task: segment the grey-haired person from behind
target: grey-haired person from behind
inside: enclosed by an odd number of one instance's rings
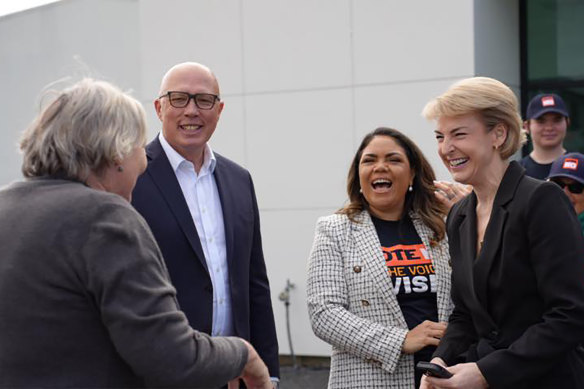
[[[23,153],[22,169],[25,179],[0,190],[0,245],[3,251],[0,260],[0,386],[13,388],[218,387],[242,375],[250,387],[269,388],[269,378],[266,367],[248,343],[238,338],[211,338],[190,328],[184,315],[178,308],[175,291],[171,284],[159,250],[146,223],[128,203],[136,180],[146,167],[144,148],[146,132],[145,115],[139,102],[107,82],[84,79],[60,93],[39,115],[24,133],[19,146]]]

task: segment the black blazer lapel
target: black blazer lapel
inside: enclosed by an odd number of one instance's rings
[[[217,162],[214,173],[221,204],[223,217],[226,248],[226,256],[230,270],[234,268],[232,266],[234,239],[234,228],[231,216],[237,214],[235,209],[236,205],[236,199],[233,197],[238,193],[236,189],[231,187],[227,169],[224,165],[223,157],[215,153]]]
[[[476,223],[476,214],[474,210],[476,206],[476,197],[473,192],[469,197],[465,208],[461,208],[461,212],[458,216],[460,219],[458,227],[460,243],[460,257],[463,260],[458,264],[464,275],[464,279],[468,282],[474,296],[476,293],[474,284],[473,269],[474,259],[476,256],[476,238],[477,234]]]
[[[496,259],[496,255],[502,239],[502,234],[507,216],[507,211],[502,207],[494,204],[483,241],[483,247],[474,265],[474,283],[476,292],[479,299],[483,305],[487,306],[488,302],[488,287],[487,283],[491,269]]]
[[[488,323],[494,325],[493,321],[479,297],[484,292],[478,289],[483,285],[477,285],[477,281],[486,280],[486,276],[482,273],[477,273],[476,264],[476,259],[477,230],[476,207],[477,201],[476,196],[473,192],[467,200],[468,200],[460,210],[458,216],[460,220],[458,225],[460,254],[461,262],[457,264],[462,274],[458,277],[465,282],[468,282],[470,291],[469,296],[461,296],[465,299],[470,298],[471,300],[469,306],[481,319],[482,322]]]
[[[175,174],[157,136],[146,148],[146,152],[149,162],[147,172],[168,204],[168,205],[199,260],[204,267],[208,271],[206,261],[194,222],[192,219],[189,209]]]
[[[521,167],[515,162],[511,162],[504,175],[494,200],[491,215],[485,233],[483,241],[483,247],[475,264],[474,268],[474,282],[477,295],[482,303],[487,307],[488,301],[488,288],[487,281],[492,267],[496,260],[496,255],[499,250],[504,232],[505,225],[508,215],[506,208],[507,203],[513,199],[518,184],[524,173]]]

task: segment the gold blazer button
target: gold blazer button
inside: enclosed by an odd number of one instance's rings
[[[353,269],[355,273],[360,273],[362,269],[361,266],[354,266]]]
[[[366,358],[365,360],[366,362],[377,366],[381,366],[382,364],[381,362],[372,358]]]
[[[361,300],[362,305],[366,307],[370,305],[369,301],[367,300]]]

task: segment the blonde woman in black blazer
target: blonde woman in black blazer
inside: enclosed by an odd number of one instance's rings
[[[474,186],[473,192],[453,207],[446,222],[452,261],[452,295],[455,305],[446,333],[434,355],[433,362],[447,366],[454,375],[451,379],[423,378],[421,388],[584,388],[584,351],[579,345],[584,339],[584,243],[574,211],[559,186],[527,177],[519,164],[508,160],[518,149],[523,141],[516,99],[511,89],[491,78],[477,77],[460,81],[427,105],[423,112],[426,117],[437,121],[436,134],[439,154],[455,181]]]

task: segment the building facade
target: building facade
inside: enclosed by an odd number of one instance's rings
[[[296,287],[290,291],[290,325],[295,354],[329,356],[331,347],[316,338],[310,328],[305,301],[306,270],[316,219],[340,208],[346,200],[345,183],[350,161],[363,135],[379,126],[394,127],[406,133],[422,148],[441,180],[450,178],[437,155],[432,125],[420,116],[425,103],[459,79],[479,75],[496,77],[521,94],[520,0],[452,0],[448,1],[350,0],[65,0],[45,6],[0,18],[0,107],[0,185],[20,178],[20,158],[17,148],[18,137],[39,110],[41,90],[57,79],[56,89],[85,76],[106,79],[133,93],[146,107],[149,117],[149,135],[152,139],[161,128],[153,107],[163,73],[175,63],[194,60],[212,67],[220,82],[225,107],[211,147],[248,168],[254,177],[261,214],[264,249],[271,285],[281,354],[289,354],[284,304],[277,298],[289,279]]]

